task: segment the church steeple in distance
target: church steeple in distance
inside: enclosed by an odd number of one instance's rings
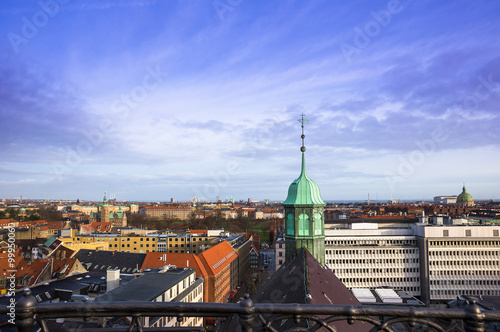
[[[289,188],[287,197],[283,204],[285,211],[285,231],[286,263],[294,258],[302,248],[306,249],[323,265],[325,265],[324,220],[324,208],[326,204],[321,197],[319,187],[316,183],[307,176],[305,165],[305,142],[304,125],[309,123],[304,114],[301,114],[301,118],[298,120],[301,124],[301,135],[302,145],[300,149],[302,156],[301,172],[298,178],[293,181]]]

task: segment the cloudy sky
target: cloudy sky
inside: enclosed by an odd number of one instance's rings
[[[463,183],[476,199],[500,199],[500,2],[493,0],[463,1],[402,0],[380,1],[293,1],[227,0],[204,1],[104,0],[4,0],[0,4],[0,199],[10,197],[99,200],[105,190],[119,200],[177,200],[227,198],[285,200],[289,184],[300,174],[300,114],[306,114],[306,156],[308,175],[319,184],[324,200],[390,199],[429,199],[437,195],[458,195]]]

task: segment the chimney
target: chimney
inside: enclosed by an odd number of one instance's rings
[[[108,292],[118,287],[119,286],[120,276],[120,270],[118,269],[114,270],[107,270],[107,287],[106,291]]]
[[[61,252],[61,260],[65,260],[66,256],[66,252],[67,251],[63,250]]]

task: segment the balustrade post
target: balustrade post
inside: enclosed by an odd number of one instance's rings
[[[476,301],[472,300],[466,305],[465,310],[467,313],[467,317],[464,321],[464,327],[466,332],[484,332],[485,328],[482,311],[479,305],[477,305]]]
[[[247,310],[246,309],[247,313],[240,313],[239,316],[240,324],[243,332],[251,332],[253,331],[254,319],[254,315],[252,310]],[[253,302],[250,298],[249,294],[247,293],[246,293],[243,300],[241,300],[240,305],[241,307],[251,309],[253,306]]]
[[[16,303],[16,325],[19,332],[30,332],[34,324],[34,307],[36,306],[37,302],[36,298],[32,294],[31,290],[25,289],[23,293],[23,297]]]

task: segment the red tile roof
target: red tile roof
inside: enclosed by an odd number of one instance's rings
[[[50,221],[52,222],[47,222],[47,227],[48,225],[49,229],[63,229],[65,226],[65,222],[61,221]]]
[[[19,222],[13,219],[0,219],[0,227],[7,227],[9,223],[17,224]]]
[[[94,231],[99,232],[108,232],[111,230],[112,226],[112,222],[93,222],[90,224]]]
[[[190,233],[193,234],[207,234],[207,230],[205,229],[199,229],[197,230],[190,230]]]
[[[208,274],[199,257],[194,254],[186,253],[175,253],[153,252],[148,252],[141,267],[141,270],[144,270],[148,268],[160,268],[170,264],[178,267],[185,268],[189,267],[196,270],[197,276],[206,279]]]
[[[41,259],[30,262],[23,260],[20,262],[17,268],[17,272],[15,274],[16,278],[25,277],[31,277],[28,286],[34,285],[37,281],[41,273],[45,271],[48,268],[50,268],[51,261],[54,259],[50,258],[44,258],[46,259]]]
[[[81,227],[84,231],[89,232],[93,232],[93,229],[91,225],[89,224],[85,224],[87,225],[81,225]]]
[[[48,225],[49,222],[45,220],[37,220],[33,221],[29,221],[19,222],[19,226],[22,227],[32,226],[41,225]]]
[[[0,253],[0,278],[8,276],[12,273],[8,271],[12,271],[17,269],[16,268],[21,260],[22,260],[22,255],[21,257],[22,251],[18,248],[14,253],[15,257],[14,258],[14,262],[9,263],[9,253],[7,252]]]
[[[237,259],[238,255],[228,242],[222,240],[222,242],[211,248],[199,254],[198,256],[203,263],[208,273],[212,275],[216,275],[225,267],[230,264],[233,260]]]
[[[53,263],[53,267],[52,274],[57,273],[64,274],[62,275],[68,276],[69,273],[76,262],[78,260],[75,258],[67,258],[65,259],[55,259]]]

